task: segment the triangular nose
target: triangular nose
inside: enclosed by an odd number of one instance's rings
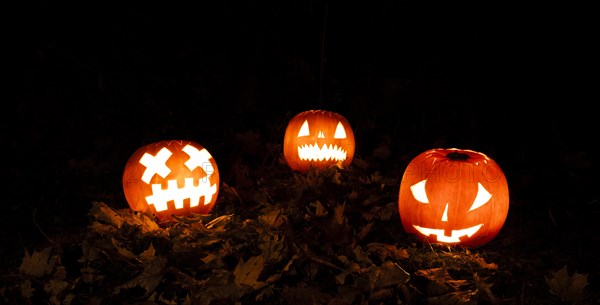
[[[444,222],[447,222],[448,220],[448,202],[445,207],[444,214],[443,212],[442,219],[440,219]]]

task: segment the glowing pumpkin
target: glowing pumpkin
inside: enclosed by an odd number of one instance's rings
[[[308,171],[312,167],[323,168],[338,164],[344,166],[350,165],[354,156],[355,146],[355,140],[353,131],[348,121],[341,115],[334,112],[323,110],[310,110],[299,113],[291,119],[287,126],[285,133],[283,146],[284,156],[289,167],[293,170],[304,172]]]
[[[203,214],[209,213],[215,204],[219,190],[220,179],[216,162],[208,151],[200,145],[191,141],[175,140],[167,140],[146,145],[135,151],[126,164],[122,180],[124,194],[128,203],[132,210],[142,212],[150,211],[156,215],[159,220],[169,219],[172,215],[183,216],[188,216],[192,213]]]
[[[451,148],[453,149],[433,149],[423,152],[412,160],[407,167],[402,178],[399,194],[399,213],[405,231],[414,234],[422,240],[433,243],[440,243],[470,247],[477,247],[488,243],[499,233],[507,217],[509,206],[509,197],[507,181],[499,165],[483,153],[468,150]]]

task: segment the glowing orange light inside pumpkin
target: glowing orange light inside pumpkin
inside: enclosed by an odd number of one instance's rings
[[[172,140],[149,144],[138,149],[127,162],[123,176],[123,187],[126,198],[131,208],[136,211],[145,212],[150,209],[160,219],[167,219],[174,215],[183,216],[193,213],[206,214],[211,210],[216,201],[219,188],[219,173],[216,163],[211,155],[205,148],[198,144],[190,141]]]
[[[310,110],[299,113],[291,119],[287,126],[284,138],[284,156],[289,166],[294,170],[304,172],[310,169],[310,167],[322,168],[337,164],[348,166],[352,161],[355,149],[354,136],[352,129],[348,121],[344,117],[337,113],[323,110]]]
[[[405,230],[418,236],[422,240],[437,243],[459,244],[464,246],[475,247],[488,243],[498,234],[504,223],[508,213],[509,201],[507,181],[499,166],[491,159],[484,154],[470,150],[458,149],[433,149],[422,153],[410,162],[402,178],[399,197],[399,213]]]

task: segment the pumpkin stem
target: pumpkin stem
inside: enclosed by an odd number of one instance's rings
[[[453,161],[463,161],[468,159],[471,157],[467,154],[458,152],[453,152],[448,154],[447,153],[446,157]]]

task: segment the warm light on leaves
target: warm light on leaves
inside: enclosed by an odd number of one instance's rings
[[[273,177],[261,180],[260,172],[245,173],[249,179],[256,180],[260,190],[253,192],[224,184],[217,211],[211,214],[174,217],[169,223],[159,226],[150,213],[137,213],[128,208],[122,209],[100,202],[94,202],[89,211],[89,225],[83,229],[78,243],[69,243],[66,249],[32,250],[25,255],[16,281],[0,289],[0,297],[19,299],[13,304],[75,304],[83,295],[89,303],[149,303],[172,304],[233,304],[237,303],[298,305],[318,303],[337,304],[488,304],[510,303],[515,299],[505,291],[513,288],[520,291],[522,281],[535,282],[535,274],[522,274],[522,270],[534,270],[539,267],[539,260],[531,259],[531,254],[513,241],[507,240],[493,250],[456,247],[432,247],[414,242],[394,223],[399,220],[396,198],[399,177],[387,177],[379,173],[366,173],[355,168],[344,170],[334,167],[292,176],[285,167]],[[572,275],[558,273],[547,276],[548,286],[528,290],[523,303],[576,298],[581,304],[590,299],[587,276],[576,273]],[[449,223],[453,218],[452,204],[446,203],[438,215]],[[485,195],[474,183],[472,198],[463,208],[466,212],[477,200],[476,192]],[[421,206],[433,205],[439,199],[429,193],[429,204],[415,203]],[[514,251],[517,246],[519,255],[508,258],[505,254]],[[468,213],[487,208],[491,201]],[[427,179],[424,189],[429,191],[431,179]],[[494,192],[481,182],[493,197]]]

